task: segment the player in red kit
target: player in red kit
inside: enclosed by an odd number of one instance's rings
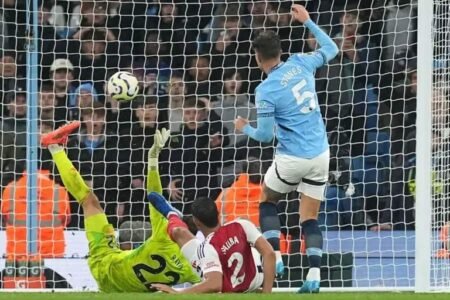
[[[168,232],[171,239],[179,245],[184,256],[190,261],[192,266],[200,272],[203,278],[201,283],[182,290],[176,290],[167,285],[161,284],[155,284],[151,286],[166,293],[235,293],[256,291],[262,288],[262,292],[271,293],[275,275],[275,253],[272,247],[251,221],[239,219],[220,226],[218,212],[215,202],[208,198],[197,198],[192,205],[193,220],[198,229],[203,233],[206,238],[204,242],[197,240],[180,217],[179,212],[174,209],[161,194],[152,191],[147,197],[154,207],[164,216],[168,219]],[[255,258],[251,248],[255,248],[259,255]]]
[[[197,198],[192,205],[192,213],[194,222],[197,227],[206,237],[204,243],[197,240],[177,214],[160,194],[151,193],[148,198],[153,205],[161,212],[168,217],[169,222],[168,229],[170,237],[180,246],[183,254],[200,273],[204,279],[200,284],[183,290],[177,291],[167,285],[159,284],[151,285],[161,291],[171,293],[213,293],[217,292],[228,293],[235,293],[256,291],[261,288],[263,292],[271,293],[275,275],[275,253],[271,246],[258,230],[254,224],[247,220],[238,219],[220,226],[218,212],[214,201],[207,198]],[[253,246],[262,257],[263,265],[258,255],[254,255],[252,250]],[[169,207],[169,213],[163,209],[159,210],[163,206]]]

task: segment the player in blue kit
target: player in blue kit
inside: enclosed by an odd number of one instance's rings
[[[300,220],[306,243],[306,250],[310,267],[306,280],[300,289],[299,293],[318,293],[320,288],[320,268],[323,242],[323,238],[317,221],[320,204],[324,197],[325,186],[328,179],[329,159],[329,148],[325,126],[320,111],[316,96],[314,71],[337,55],[338,49],[335,43],[310,19],[308,11],[302,5],[292,5],[292,14],[294,19],[304,24],[315,36],[320,46],[315,52],[304,54],[294,54],[286,62],[282,62],[280,40],[277,34],[272,31],[261,32],[253,42],[257,63],[261,70],[267,74],[267,78],[256,88],[257,128],[251,127],[245,119],[238,117],[235,121],[236,129],[261,142],[270,142],[274,136],[274,126],[276,126],[277,150],[273,163],[265,175],[263,196],[259,208],[261,229],[265,237],[272,245],[277,255],[277,275],[283,275],[284,267],[279,249],[280,231],[280,223],[277,212],[276,203],[285,194],[296,189],[301,193]]]

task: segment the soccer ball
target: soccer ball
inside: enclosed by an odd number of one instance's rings
[[[139,83],[136,77],[132,74],[128,72],[119,71],[110,77],[108,81],[107,90],[109,96],[113,99],[119,101],[129,101],[134,99],[137,95],[139,91]]]

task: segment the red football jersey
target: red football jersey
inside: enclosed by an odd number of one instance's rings
[[[204,244],[198,249],[203,273],[215,271],[223,272],[223,278],[222,293],[229,293],[244,292],[255,289],[252,284],[258,274],[258,270],[255,263],[252,253],[252,246],[261,235],[255,226],[250,222],[246,220],[236,220],[222,226],[215,232],[207,237]]]

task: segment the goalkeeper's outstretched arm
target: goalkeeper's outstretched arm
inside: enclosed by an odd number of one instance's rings
[[[158,158],[161,151],[170,136],[170,131],[164,128],[160,131],[156,130],[154,137],[154,142],[148,153],[148,158],[147,185],[146,183],[147,194],[154,192],[162,195],[162,186],[160,177],[159,172],[159,163]]]

